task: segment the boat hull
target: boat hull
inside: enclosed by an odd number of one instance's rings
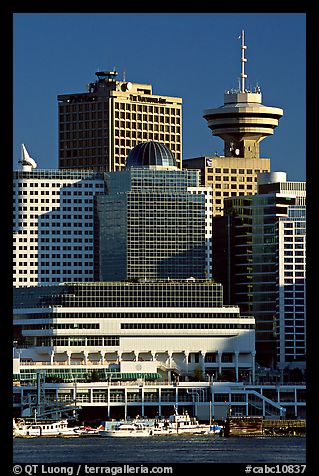
[[[135,431],[128,431],[114,430],[110,430],[108,431],[102,431],[98,434],[103,437],[147,437],[152,436],[152,430],[148,431],[139,431],[141,432]]]

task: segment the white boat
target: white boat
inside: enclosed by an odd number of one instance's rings
[[[152,436],[153,432],[153,427],[149,426],[145,426],[144,424],[140,423],[127,423],[119,423],[115,425],[115,427],[99,431],[99,435],[103,437],[147,437]]]
[[[80,434],[77,430],[79,428],[74,428],[68,427],[68,420],[44,420],[40,421],[34,420],[32,422],[28,422],[24,420],[17,420],[13,419],[13,437],[56,437],[60,436],[67,437],[71,436],[74,437],[80,436]]]
[[[189,434],[199,435],[202,434],[217,434],[221,432],[222,426],[215,424],[203,424],[199,423],[197,419],[189,416],[187,411],[182,414],[183,415],[178,415],[177,412],[173,415],[170,416],[168,420],[161,421],[161,420],[154,425],[153,430],[153,435],[166,435],[170,434],[173,435],[180,434],[178,435]]]

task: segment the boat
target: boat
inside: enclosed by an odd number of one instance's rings
[[[96,428],[92,428],[91,426],[83,426],[75,428],[74,431],[80,435],[81,437],[86,436],[99,436],[101,431],[105,429],[103,425],[100,425],[100,426]]]
[[[175,407],[175,414],[169,416],[168,418],[144,419],[138,416],[133,420],[109,421],[104,421],[104,430],[99,431],[99,436],[114,437],[156,436],[175,435],[214,435],[218,434],[222,431],[223,427],[214,422],[210,422],[209,424],[201,424],[195,417],[191,417],[186,410],[183,414],[179,415]]]
[[[21,418],[13,419],[13,437],[77,437],[81,435],[80,427],[76,426],[70,427],[69,423],[76,421],[76,412],[79,408],[78,406],[56,401],[47,401],[45,398],[44,388],[45,378],[45,373],[41,371],[37,371],[37,385],[36,398],[30,402],[26,402],[26,406],[23,410]],[[72,418],[69,413],[73,414]]]
[[[68,420],[37,420],[29,421],[22,419],[17,420],[13,419],[13,437],[61,437],[59,436],[67,437],[76,437],[81,435],[77,430],[77,427],[72,427],[74,428],[68,426]]]
[[[205,424],[201,424],[195,417],[191,417],[186,410],[182,415],[179,415],[175,409],[175,414],[171,415],[168,420],[160,420],[154,424],[153,431],[153,435],[167,435],[171,434],[178,435],[188,434],[198,435],[215,434],[219,434],[223,427],[215,423]]]
[[[153,435],[153,426],[146,426],[141,423],[134,423],[120,422],[113,427],[104,429],[99,431],[99,435],[103,437],[148,437]]]

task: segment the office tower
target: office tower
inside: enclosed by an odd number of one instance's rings
[[[165,145],[154,141],[150,141],[135,146],[128,156],[125,171],[106,173],[106,193],[96,198],[99,233],[100,265],[100,280],[109,281],[128,279],[185,278],[202,278],[209,277],[207,266],[210,251],[211,223],[208,211],[209,197],[209,190],[199,186],[199,171],[179,170],[172,153]]]
[[[172,152],[176,160],[177,166],[181,169],[182,155],[182,98],[153,94],[151,85],[117,80],[115,71],[96,72],[97,80],[89,84],[87,92],[58,95],[59,135],[59,169],[88,169],[98,171],[115,171],[124,169],[126,159],[131,149],[139,143],[151,140],[164,143]]]
[[[43,284],[51,284],[66,281],[92,281],[94,274],[94,195],[104,191],[104,185],[103,174],[95,172],[62,170],[36,170],[37,163],[28,155],[26,148],[22,146],[22,170],[13,172],[13,286],[35,286]]]
[[[244,32],[242,32],[241,80],[239,89],[228,90],[224,95],[224,105],[217,108],[204,110],[204,114],[207,124],[213,135],[221,138],[224,142],[224,156],[216,156],[191,158],[183,161],[183,168],[201,168],[201,185],[211,186],[213,191],[212,211],[214,216],[223,215],[223,198],[240,195],[250,195],[256,193],[257,173],[270,171],[270,160],[266,158],[261,158],[259,145],[262,140],[273,134],[283,113],[282,109],[263,105],[260,87],[256,86],[252,91],[247,88],[245,83],[247,76],[245,72],[245,64],[247,60],[244,55],[247,47],[244,43]]]
[[[305,277],[306,233],[306,182],[286,182],[286,174],[282,172],[266,174],[260,174],[258,182],[258,193],[253,196],[229,198],[225,200],[225,216],[213,218],[213,247],[215,254],[215,278],[225,285],[225,302],[239,305],[241,311],[254,316],[256,320],[256,343],[257,361],[263,365],[280,369],[296,367],[303,369],[305,365],[306,326],[305,317],[306,310],[305,299],[306,286]]]

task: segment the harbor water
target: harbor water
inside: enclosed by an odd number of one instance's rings
[[[204,436],[167,436],[143,438],[106,438],[98,437],[74,438],[15,438],[13,442],[13,463],[85,463],[89,464],[116,463],[150,463],[154,464],[179,463],[283,463],[306,464],[306,437],[235,437],[227,438],[216,436],[206,435]]]

